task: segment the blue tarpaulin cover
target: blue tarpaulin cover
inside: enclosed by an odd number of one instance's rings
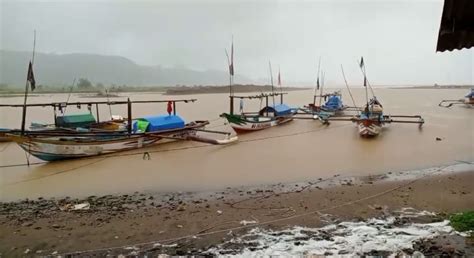
[[[474,89],[471,89],[471,92],[464,97],[468,98],[474,98]]]
[[[180,117],[176,115],[160,115],[156,116],[146,116],[139,119],[137,120],[146,121],[150,124],[146,127],[146,132],[153,132],[172,129],[182,128],[186,125],[185,124],[184,120]],[[133,130],[137,132],[138,126],[138,125],[137,121],[133,121]]]
[[[330,96],[326,103],[322,106],[325,108],[331,110],[338,110],[343,108],[343,106],[341,98],[339,96],[333,95],[334,96]]]
[[[274,108],[276,115],[284,115],[291,114],[292,110],[288,105],[284,104],[277,104],[279,105],[275,105]]]

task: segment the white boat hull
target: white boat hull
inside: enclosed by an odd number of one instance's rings
[[[382,128],[381,126],[374,123],[373,123],[369,125],[364,125],[363,123],[359,123],[358,125],[359,135],[363,137],[371,137],[376,136],[380,134]]]

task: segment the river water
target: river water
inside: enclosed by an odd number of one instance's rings
[[[13,200],[21,198],[98,195],[142,191],[163,192],[213,190],[234,186],[301,181],[340,174],[357,176],[409,169],[418,169],[450,163],[457,161],[474,161],[474,109],[455,107],[448,109],[437,106],[442,99],[458,99],[464,96],[468,90],[446,89],[375,89],[378,98],[384,106],[384,113],[394,115],[422,115],[426,122],[421,130],[415,124],[392,124],[387,126],[378,137],[371,139],[360,138],[355,125],[350,122],[333,122],[328,126],[309,120],[297,120],[278,127],[240,136],[238,143],[225,146],[205,146],[201,143],[189,142],[173,142],[128,152],[123,155],[107,158],[76,160],[28,166],[0,167],[0,200]],[[196,103],[178,104],[177,112],[188,121],[202,119],[210,120],[212,129],[231,130],[218,115],[228,111],[228,95],[222,94],[164,96],[159,93],[131,93],[112,100],[145,100],[175,98],[198,98]],[[14,143],[0,143],[0,162],[2,166],[27,163],[24,152]],[[0,112],[0,127],[20,128],[21,109],[4,108]],[[29,108],[27,118],[28,124],[32,121],[53,123],[53,108]],[[285,98],[285,102],[292,106],[302,106],[312,101],[312,90],[292,91]],[[166,113],[166,104],[137,104],[133,106],[133,117],[151,114]],[[67,100],[66,94],[32,95],[27,103],[38,103]],[[244,111],[258,110],[261,104],[257,99],[244,102]],[[362,105],[365,98],[364,89],[354,89],[353,94],[357,104]],[[126,106],[112,106],[112,113],[127,117]],[[0,98],[1,103],[22,103],[23,97]],[[100,114],[101,118],[110,117],[109,109],[103,105]],[[343,99],[346,105],[353,105],[347,92],[343,89]],[[86,101],[79,95],[72,95],[70,101]],[[151,160],[143,160],[143,151],[150,152]],[[68,107],[68,113],[78,112],[77,107]],[[30,163],[39,162],[36,158],[30,156]],[[83,107],[81,113],[87,110]]]

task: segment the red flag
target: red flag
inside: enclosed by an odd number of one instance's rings
[[[33,69],[31,61],[30,60],[29,64],[27,76],[27,80],[30,84],[31,88],[31,91],[34,91],[35,87],[35,80],[34,76]]]
[[[169,101],[167,105],[167,111],[170,116],[171,114],[172,110],[173,112],[173,108],[172,103],[174,102],[170,101]]]

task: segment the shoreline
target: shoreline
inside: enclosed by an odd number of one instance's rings
[[[305,182],[229,188],[213,192],[171,193],[140,193],[116,195],[96,196],[81,199],[63,198],[42,199],[0,203],[0,253],[6,255],[24,255],[26,251],[38,254],[66,253],[94,249],[91,253],[103,255],[109,252],[115,254],[130,253],[125,247],[135,246],[132,250],[139,253],[158,243],[162,244],[177,243],[173,248],[163,246],[154,249],[156,253],[178,254],[195,253],[205,250],[258,226],[264,229],[283,229],[293,226],[320,227],[336,221],[364,220],[389,214],[407,207],[443,214],[447,214],[474,208],[474,170],[471,162],[414,171],[403,171],[362,177],[340,176],[320,178]],[[165,242],[161,240],[179,238],[188,235],[192,237]],[[232,227],[234,234],[226,235]],[[117,249],[108,249],[114,246],[124,246]],[[211,231],[219,231],[215,234],[206,235]],[[133,245],[148,242],[148,245]]]

